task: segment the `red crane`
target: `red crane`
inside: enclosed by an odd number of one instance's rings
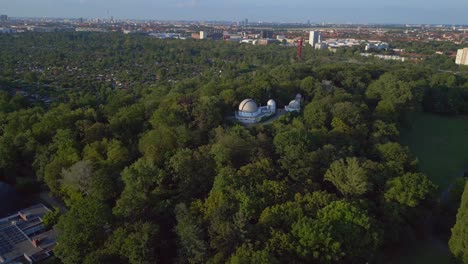
[[[305,39],[301,37],[298,42],[297,49],[297,57],[299,61],[302,60],[302,52],[304,40]]]

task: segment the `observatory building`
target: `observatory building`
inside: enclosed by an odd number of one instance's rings
[[[273,115],[275,115],[276,111],[276,102],[273,100],[269,100],[266,106],[258,107],[256,103],[253,99],[245,99],[240,103],[238,111],[236,111],[235,116],[238,121],[244,124],[254,124],[258,123],[267,118]]]
[[[285,111],[288,112],[300,112],[301,108],[302,96],[301,94],[297,94],[294,100],[293,100],[288,104],[290,105],[285,106]]]

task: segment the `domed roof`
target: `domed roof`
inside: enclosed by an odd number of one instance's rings
[[[267,102],[267,106],[276,106],[276,102],[272,99],[271,99]]]
[[[258,111],[258,107],[254,100],[252,99],[246,99],[242,101],[239,106],[239,111],[244,112],[250,113],[254,113]]]
[[[295,98],[295,99],[299,101],[302,100],[302,95],[301,94],[297,94]]]
[[[296,109],[300,109],[300,102],[297,100],[292,100],[289,104],[288,106],[291,108]]]

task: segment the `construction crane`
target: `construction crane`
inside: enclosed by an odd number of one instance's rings
[[[297,57],[299,61],[302,60],[302,52],[303,48],[304,38],[301,37],[298,42],[297,49]]]

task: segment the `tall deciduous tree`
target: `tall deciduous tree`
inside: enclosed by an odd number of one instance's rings
[[[346,158],[346,160],[343,159],[333,162],[330,167],[327,171],[324,179],[331,182],[343,195],[348,196],[358,196],[363,194],[369,190],[370,186],[366,169],[360,165],[359,160],[355,157],[350,158]]]
[[[62,171],[62,178],[63,176],[62,184],[68,187],[78,191],[84,194],[89,194],[90,192],[91,179],[93,171],[93,167],[91,162],[85,160],[83,161],[79,161],[70,167],[68,170],[64,169]]]
[[[76,202],[67,214],[63,215],[60,219],[57,225],[58,235],[58,244],[55,250],[56,255],[62,260],[64,264],[71,264],[80,263],[86,255],[94,251],[102,246],[107,237],[106,230],[106,226],[111,222],[111,212],[108,206],[90,197],[86,197]]]
[[[122,178],[125,184],[125,187],[113,210],[116,215],[133,219],[137,219],[143,215],[149,213],[154,205],[156,197],[154,191],[157,186],[162,183],[164,176],[164,172],[158,168],[156,164],[151,160],[143,157],[122,172]]]
[[[392,179],[387,182],[387,190],[385,193],[385,199],[390,200],[396,201],[401,204],[411,207],[416,207],[424,201],[430,198],[430,195],[436,190],[436,186],[422,173],[407,173],[402,176],[398,177]]]
[[[468,263],[468,182],[467,182],[463,193],[460,207],[457,214],[457,218],[455,226],[452,229],[452,233],[451,237],[449,241],[449,246],[451,251],[456,258],[463,263]]]

